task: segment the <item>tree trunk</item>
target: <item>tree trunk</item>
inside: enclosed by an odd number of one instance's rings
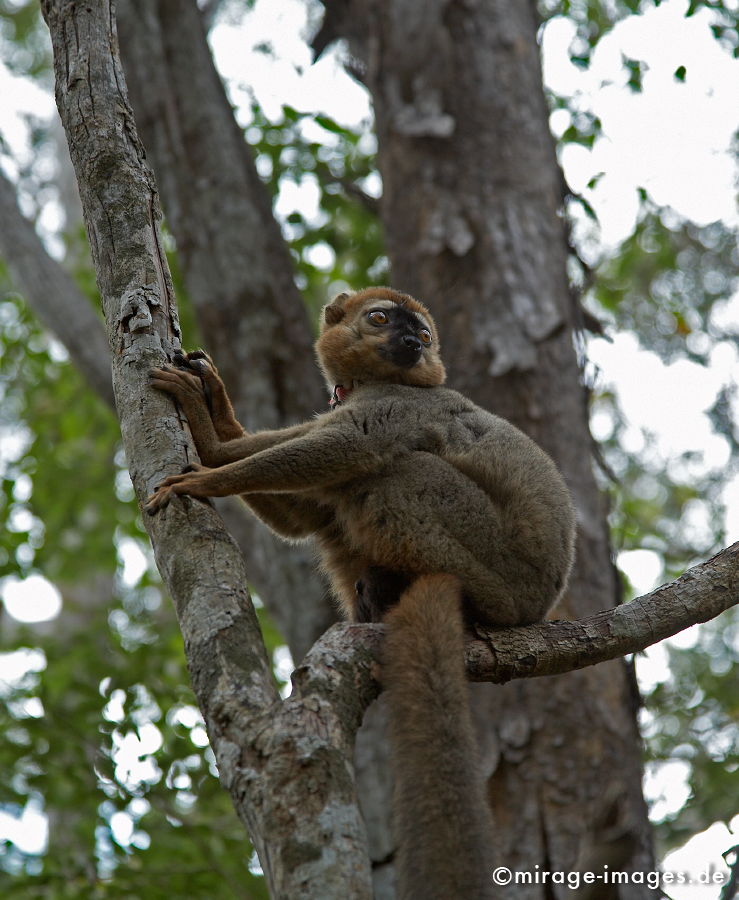
[[[383,0],[370,4],[358,1],[329,5],[328,32],[348,37],[374,102],[383,188],[381,212],[391,260],[393,285],[426,301],[437,319],[452,386],[521,427],[556,459],[574,495],[578,520],[578,558],[569,591],[556,616],[576,617],[615,605],[619,600],[618,579],[611,561],[605,502],[593,479],[586,393],[573,343],[580,318],[566,275],[567,244],[560,212],[563,180],[556,159],[542,85],[534,4],[489,0],[478,3],[414,3],[409,0]],[[566,676],[482,690],[477,698],[478,719],[489,773],[490,797],[498,828],[496,839],[499,864],[528,871],[571,869],[608,796],[619,796],[618,816],[634,850],[622,867],[652,871],[654,862],[641,785],[640,740],[635,719],[639,698],[631,670],[620,661]],[[517,898],[559,897],[556,887],[535,885],[517,887]],[[631,900],[651,893],[632,884],[622,896]]]
[[[175,237],[185,285],[193,304],[206,348],[211,349],[233,400],[237,417],[247,429],[280,427],[307,418],[326,407],[326,395],[312,352],[312,330],[295,281],[291,257],[271,210],[270,198],[257,173],[252,154],[236,121],[212,60],[198,6],[190,0],[121,0],[117,14],[122,54],[136,120],[160,187],[167,222]],[[324,585],[315,573],[314,554],[306,545],[286,547],[238,502],[218,503],[231,531],[244,551],[252,581],[297,661],[337,616]]]
[[[326,897],[369,897],[369,874],[364,827],[358,813],[349,753],[366,697],[355,688],[332,704],[337,674],[331,666],[313,668],[288,701],[280,702],[246,585],[247,579],[240,553],[207,503],[177,503],[163,516],[145,517],[160,570],[174,601],[184,640],[190,674],[224,784],[258,851],[271,892],[277,897],[314,897],[320,884]],[[64,0],[43,0],[42,10],[52,36],[57,104],[67,136],[78,184],[113,357],[113,384],[123,441],[136,494],[140,502],[165,473],[176,471],[191,457],[192,448],[172,403],[147,387],[148,368],[171,358],[181,339],[170,275],[160,240],[158,195],[136,131],[118,55],[112,4],[70,4]]]

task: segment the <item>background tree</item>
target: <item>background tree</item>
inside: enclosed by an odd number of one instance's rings
[[[363,9],[333,3],[316,45],[344,34],[357,54],[353,64],[373,92],[384,190],[380,206],[396,285],[427,298],[438,314],[458,387],[531,431],[561,461],[583,512],[580,559],[570,615],[609,606],[616,597],[602,508],[586,457],[585,394],[568,334],[582,322],[565,276],[567,250],[557,213],[562,191],[547,127],[535,46],[536,21],[528,8],[498,17],[493,3],[469,33],[461,14],[397,17],[389,34]],[[207,766],[200,724],[183,698],[181,662],[164,675],[161,639],[172,626],[147,575],[133,588],[119,583],[110,627],[95,629],[96,649],[76,630],[66,644],[49,641],[46,673],[16,684],[7,709],[16,724],[8,750],[9,798],[43,796],[49,813],[87,801],[73,831],[75,855],[55,830],[40,874],[15,851],[7,855],[7,866],[56,891],[103,873],[108,891],[136,892],[136,877],[170,892],[169,845],[185,839],[168,822],[184,823],[195,848],[179,877],[209,896],[245,892],[243,840],[236,826],[212,828],[212,814],[225,810],[212,778],[195,785]],[[210,63],[194,4],[122,5],[120,24],[137,119],[157,172],[186,287],[207,346],[229,347],[230,385],[240,397],[240,418],[250,425],[287,421],[321,405],[306,348],[304,321],[278,234]],[[498,815],[519,811],[505,832],[501,856],[525,869],[536,863],[567,869],[577,851],[583,818],[594,817],[602,793],[601,746],[591,735],[608,734],[609,774],[629,798],[618,812],[644,866],[650,856],[638,787],[638,752],[624,671],[616,663],[613,675],[603,667],[545,684],[519,683],[483,692],[480,720]],[[112,536],[141,540],[122,478],[118,504],[106,510],[97,498],[114,477],[114,427],[98,405],[77,402],[83,387],[50,353],[16,299],[4,304],[6,372],[26,374],[7,383],[4,412],[35,427],[33,443],[4,474],[11,537],[5,572],[40,570],[63,585],[111,562]],[[325,225],[292,222],[301,283],[314,309],[337,276],[354,285],[385,280],[374,202],[360,187],[373,168],[355,133],[319,118],[326,141],[306,140],[303,116],[288,108],[279,127],[253,111],[258,158],[271,160],[271,186],[310,169],[324,186]],[[298,658],[327,621],[319,587],[307,593],[304,556],[276,565],[269,540],[246,536],[250,576]],[[675,569],[697,553],[669,532],[687,502],[702,495],[662,479],[661,512],[634,501],[618,512],[635,546],[654,533]],[[644,232],[667,248],[645,285],[676,268],[683,235],[692,240],[695,270],[720,271],[731,245],[725,236],[665,225],[661,213],[645,201]],[[638,240],[602,268],[602,302],[625,316],[648,318],[638,281],[624,297],[624,273],[639,271]],[[60,726],[102,721],[107,734],[80,766],[78,748],[51,742],[60,771],[79,774],[63,780],[41,762],[55,715]],[[694,333],[707,323],[718,292],[697,305],[681,281],[662,278],[676,329],[664,352],[680,352],[686,310]],[[382,754],[371,735],[358,755],[368,823],[387,809],[375,762]],[[722,709],[719,671],[703,735],[725,732],[731,754],[730,714]],[[121,771],[125,742],[138,731],[138,748],[160,767],[137,773]],[[323,276],[307,263],[311,247],[328,238],[336,250],[336,271]],[[695,717],[683,716],[694,747],[707,749],[696,771],[720,770],[710,740],[696,741]],[[591,41],[609,24],[594,4],[578,11]],[[20,270],[14,275],[29,301],[65,295],[58,285],[34,289]],[[382,864],[391,848],[385,822],[371,834],[373,857]],[[611,442],[626,486],[645,471]],[[74,479],[79,459],[108,458],[94,478]],[[32,45],[31,16],[11,11],[18,34]],[[731,435],[730,402],[716,407],[716,426]],[[718,788],[710,815],[727,818],[732,812]],[[676,688],[682,697],[696,678],[691,667]],[[141,824],[121,843],[121,821]],[[104,622],[110,595],[101,594],[98,616]],[[378,892],[388,877],[383,864],[376,866]],[[135,87],[143,71],[158,89]],[[5,246],[8,265],[18,265],[19,254]],[[231,512],[230,527],[251,528]],[[691,805],[699,810],[707,789],[700,790]],[[28,697],[40,697],[45,715],[39,713]],[[563,727],[574,740],[561,750]],[[618,422],[609,397],[599,400]],[[79,670],[100,673],[86,681]]]

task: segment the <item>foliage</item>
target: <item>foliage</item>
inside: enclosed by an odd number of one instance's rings
[[[576,36],[570,49],[570,60],[584,69],[589,66],[592,54],[599,41],[620,21],[628,16],[641,14],[650,7],[660,5],[664,0],[539,0],[539,12],[544,21],[555,16],[564,16],[576,25]],[[739,10],[734,2],[721,0],[687,0],[686,17],[692,16],[704,8],[711,13],[711,30],[717,41],[729,52],[739,57]],[[625,64],[638,64],[638,61],[625,59]]]
[[[40,17],[38,4],[32,0],[0,0],[0,44],[3,48],[3,62],[14,73],[42,79],[50,86],[51,55],[48,37]]]
[[[382,233],[376,212],[377,201],[368,192],[368,188],[379,181],[374,160],[375,140],[367,128],[355,130],[342,126],[326,115],[310,115],[283,104],[281,121],[273,123],[264,114],[255,102],[252,107],[252,121],[245,134],[256,155],[258,168],[275,199],[286,180],[299,185],[312,181],[319,189],[317,212],[312,218],[300,211],[290,212],[283,226],[296,265],[298,282],[309,307],[316,315],[333,288],[360,287],[370,280],[376,283],[386,282],[388,265],[384,254]],[[316,249],[326,261],[317,262]]]
[[[633,233],[594,271],[591,297],[597,310],[618,329],[634,332],[642,345],[670,364],[682,360],[707,368],[722,344],[739,345],[739,332],[721,323],[724,304],[737,291],[737,235],[718,222],[702,228],[678,218],[672,210],[656,207],[643,192],[641,216]],[[666,461],[653,451],[654,435],[644,429],[637,450],[625,437],[630,428],[611,389],[593,391],[593,411],[610,419],[612,430],[600,446],[611,480],[611,525],[615,550],[648,549],[656,552],[663,563],[662,581],[677,577],[687,566],[707,557],[725,543],[723,495],[726,483],[739,471],[739,426],[736,421],[735,384],[723,386],[707,412],[715,433],[725,445],[725,463],[718,468],[707,467],[701,453],[683,452]],[[656,824],[660,845],[669,849],[716,820],[728,823],[736,813],[735,795],[729,787],[739,768],[735,665],[739,651],[736,610],[698,629],[695,646],[685,650],[665,642],[671,676],[647,691],[644,703],[650,716],[644,729],[648,764],[685,761],[689,795],[684,807]]]
[[[106,603],[79,609],[65,597],[65,616],[85,615],[84,632],[71,630],[65,635],[18,634],[16,653],[32,642],[35,663],[23,678],[3,691],[0,723],[7,738],[0,746],[1,770],[15,775],[0,784],[0,801],[6,809],[19,812],[27,804],[38,804],[49,817],[49,844],[41,860],[8,844],[2,857],[3,867],[16,876],[4,887],[4,896],[14,898],[145,897],[265,898],[262,879],[249,870],[251,851],[243,830],[217,780],[214,762],[188,683],[179,631],[170,610],[161,606],[159,590],[144,580],[134,589],[116,588],[109,610]]]
[[[683,359],[707,368],[722,344],[739,346],[739,332],[732,326],[723,326],[721,312],[739,285],[737,234],[718,221],[702,228],[678,218],[672,210],[656,207],[643,192],[641,216],[632,234],[622,243],[617,252],[605,258],[594,273],[591,298],[618,330],[628,330],[637,335],[642,346],[658,355],[667,364]],[[675,577],[690,564],[708,555],[724,543],[722,494],[725,484],[739,468],[739,426],[735,420],[734,385],[722,387],[708,413],[716,435],[722,437],[727,461],[718,469],[705,466],[702,455],[688,451],[666,462],[648,449],[655,443],[648,430],[642,433],[641,449],[629,452],[625,447],[624,433],[628,426],[610,389],[594,393],[594,410],[611,418],[611,433],[602,443],[603,455],[616,481],[612,521],[616,549],[650,548],[657,551],[665,562],[665,577]],[[699,518],[705,527],[686,527],[688,522]]]
[[[14,429],[24,451],[14,459],[8,459],[1,474],[0,527],[8,535],[0,559],[0,575],[27,575],[33,566],[55,580],[74,580],[80,570],[114,570],[116,558],[113,537],[117,528],[131,534],[136,509],[115,494],[116,467],[115,458],[117,423],[113,416],[85,386],[77,372],[64,359],[61,350],[45,335],[17,296],[10,295],[0,303],[1,334],[0,387],[2,394],[2,425]],[[84,460],[84,478],[79,475]],[[27,427],[21,431],[19,426],[22,421]]]
[[[702,227],[681,219],[670,209],[657,207],[643,191],[641,215],[632,234],[622,243],[617,253],[603,261],[598,270],[594,296],[603,309],[612,315],[618,328],[633,331],[644,346],[657,353],[666,363],[684,357],[702,365],[709,365],[711,353],[719,341],[728,341],[739,347],[739,331],[721,325],[720,310],[739,287],[739,249],[736,232],[719,221]]]
[[[644,189],[639,191],[640,214],[633,232],[614,252],[597,251],[598,262],[590,266],[580,258],[573,229],[573,268],[589,309],[609,330],[633,332],[642,347],[658,355],[668,365],[684,360],[708,369],[724,345],[739,346],[737,327],[723,324],[726,304],[739,288],[739,234],[719,221],[701,227],[654,203]],[[724,486],[739,472],[739,412],[736,383],[728,382],[718,391],[707,413],[715,434],[725,446],[725,462],[719,468],[708,466],[701,452],[678,453],[666,460],[655,451],[655,435],[645,428],[638,436],[624,415],[616,394],[591,373],[593,415],[609,424],[599,449],[604,487],[612,497],[610,518],[614,551],[640,549],[654,550],[662,564],[661,580],[671,579],[724,544]],[[661,845],[669,847],[715,820],[729,821],[737,810],[729,784],[739,765],[735,678],[730,675],[737,651],[735,616],[727,615],[701,628],[695,647],[685,650],[667,644],[671,676],[648,692],[645,703],[652,716],[645,734],[647,763],[655,764],[681,758],[688,763],[689,799],[681,811],[656,824]],[[659,5],[662,0],[540,0],[542,20],[565,15],[576,27],[570,51],[570,62],[586,70],[598,43],[621,19]],[[604,136],[602,123],[579,96],[559,96],[549,91],[550,108],[569,112],[569,124],[559,137],[560,145],[577,144],[590,149]],[[687,17],[707,9],[712,34],[727,52],[739,56],[739,12],[735,3],[689,1],[686,5]],[[597,216],[587,197],[568,190],[567,207],[572,217],[589,219],[588,235],[597,234]],[[645,62],[622,55],[625,88],[641,92]],[[680,65],[672,76],[679,82],[686,81],[687,67]],[[624,575],[626,596],[635,594]],[[593,188],[601,175],[596,175],[587,188]]]
[[[0,304],[0,428],[7,444],[2,473],[0,572],[22,578],[37,570],[54,581],[64,596],[61,628],[48,632],[14,626],[4,641],[3,665],[27,663],[21,679],[0,684],[0,728],[7,739],[0,744],[0,808],[18,818],[26,807],[42,809],[50,819],[49,844],[42,857],[22,851],[7,838],[0,847],[0,866],[15,876],[3,893],[9,897],[147,896],[264,897],[262,879],[249,871],[251,849],[222,789],[188,683],[179,631],[170,608],[163,609],[157,583],[147,571],[133,588],[122,581],[121,546],[149,552],[120,453],[117,421],[83,383],[61,349],[39,327],[17,295],[7,293]],[[129,840],[120,837],[133,827]]]
[[[696,642],[694,647],[686,648],[668,646],[670,680],[656,686],[646,699],[646,710],[653,715],[644,729],[654,761],[682,760],[688,763],[689,798],[683,807],[660,824],[659,836],[667,848],[684,841],[708,822],[722,821],[728,824],[736,812],[736,782],[739,775],[739,697],[736,673],[739,662],[739,616],[735,609],[695,630]]]

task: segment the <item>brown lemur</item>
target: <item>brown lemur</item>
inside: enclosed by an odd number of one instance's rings
[[[315,537],[323,565],[346,617],[355,621],[384,621],[389,626],[383,652],[382,681],[389,698],[401,898],[485,898],[491,894],[489,855],[492,832],[469,711],[463,657],[464,624],[517,625],[540,621],[565,589],[573,558],[575,514],[561,474],[546,453],[514,426],[446,387],[435,324],[427,308],[412,297],[387,288],[370,288],[340,295],[324,308],[316,354],[332,394],[331,409],[307,422],[278,430],[246,434],[239,425],[215,365],[200,351],[178,358],[179,367],[152,369],[151,385],[173,396],[186,414],[202,464],[165,479],[147,500],[147,512],[156,513],[178,494],[200,497],[240,494],[252,511],[279,535],[292,541]]]

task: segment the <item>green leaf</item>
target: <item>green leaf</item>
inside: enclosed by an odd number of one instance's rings
[[[627,86],[634,92],[641,92],[643,88],[643,76],[648,67],[646,63],[638,60],[632,59],[622,54],[622,63],[628,74]]]

